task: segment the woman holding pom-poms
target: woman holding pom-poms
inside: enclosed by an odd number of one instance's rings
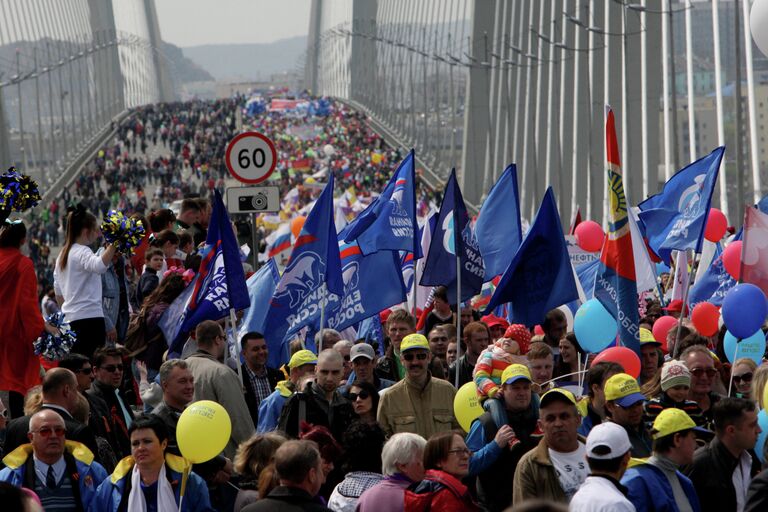
[[[101,236],[96,217],[90,213],[81,204],[69,209],[67,216],[67,228],[65,245],[56,261],[54,272],[54,286],[58,302],[62,305],[62,310],[77,338],[71,352],[79,353],[91,358],[95,350],[105,345],[105,324],[102,306],[102,288],[101,275],[105,273],[117,249],[110,244],[103,253],[97,256],[89,247]]]
[[[37,298],[37,280],[32,260],[22,254],[20,249],[26,241],[26,228],[21,221],[0,220],[0,389],[9,391],[11,416],[16,417],[22,416],[24,396],[28,389],[40,383],[40,362],[34,352],[33,343],[45,329],[53,333],[57,330],[45,324],[39,309]]]

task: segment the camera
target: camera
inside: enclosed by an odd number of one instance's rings
[[[264,193],[259,192],[251,196],[242,196],[238,198],[238,206],[240,211],[262,211],[267,209],[268,205],[268,198]]]

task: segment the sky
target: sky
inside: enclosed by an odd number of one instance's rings
[[[311,0],[155,0],[162,39],[177,46],[184,47],[208,44],[233,44],[270,42],[280,39],[308,34]]]

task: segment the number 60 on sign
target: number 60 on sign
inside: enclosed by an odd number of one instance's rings
[[[227,147],[225,158],[226,165],[231,175],[240,182],[251,184],[255,184],[265,181],[273,173],[277,160],[276,150],[272,141],[261,133],[253,132],[245,132],[234,137]]]

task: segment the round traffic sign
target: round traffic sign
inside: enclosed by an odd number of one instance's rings
[[[277,155],[275,147],[271,140],[261,133],[253,132],[245,132],[234,137],[227,147],[225,158],[225,162],[230,173],[233,177],[243,183],[256,184],[265,180],[273,173],[277,160]]]

